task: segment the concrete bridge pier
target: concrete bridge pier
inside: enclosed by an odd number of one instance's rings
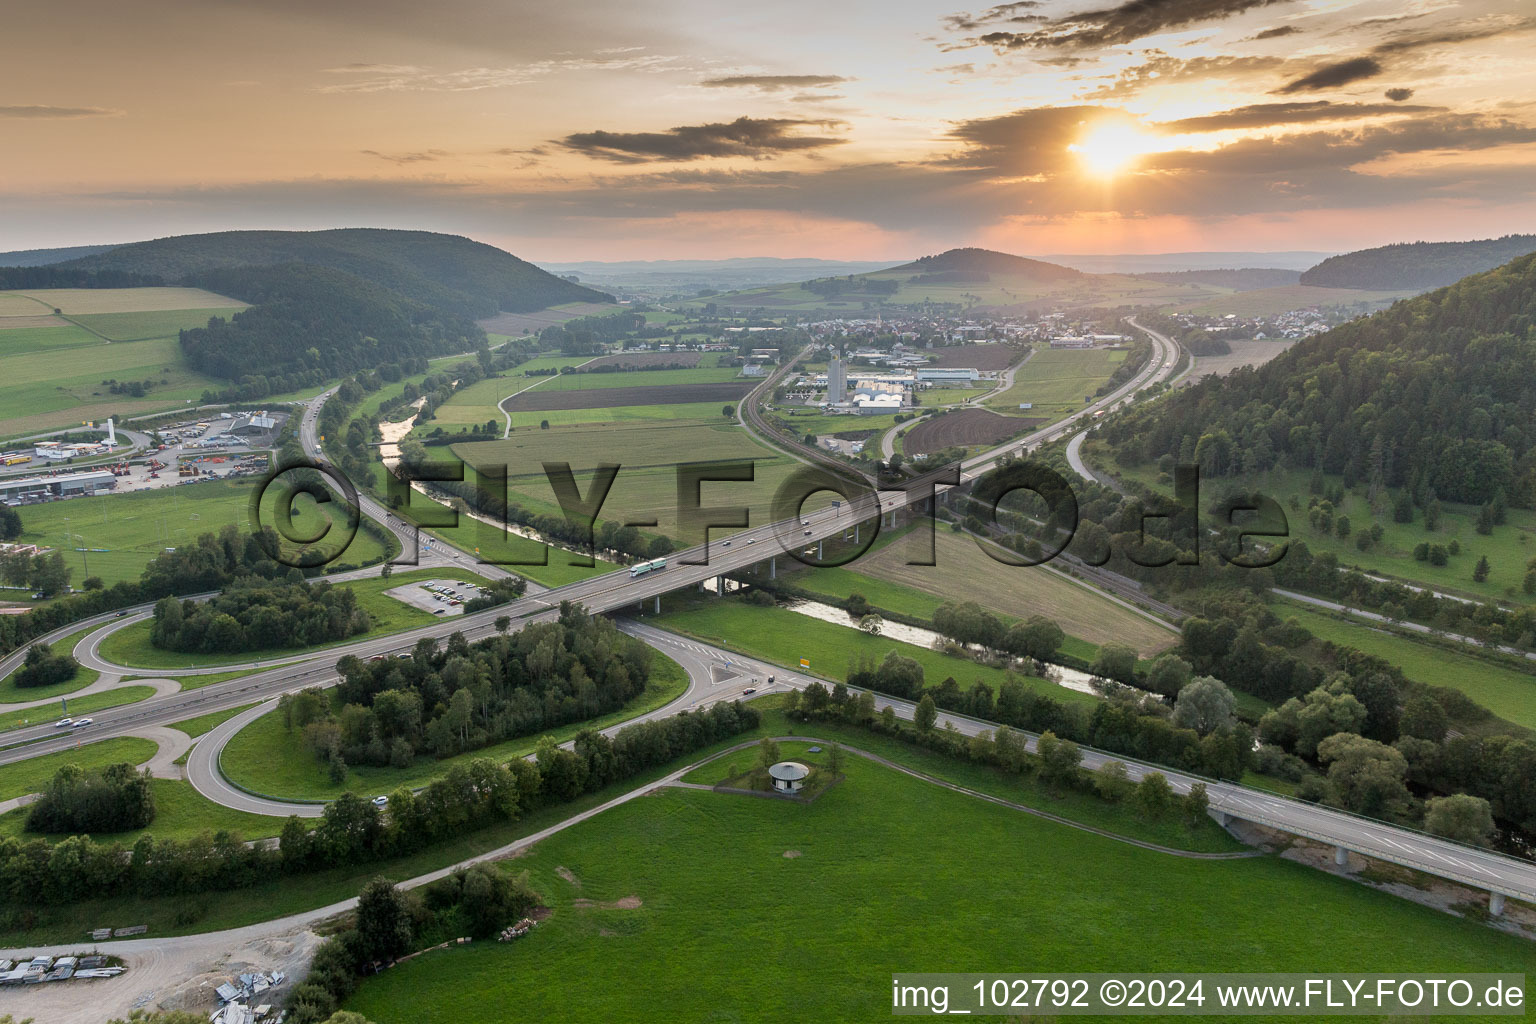
[[[725,596],[725,578],[723,574],[716,577],[716,592],[718,597],[722,597]]]
[[[1346,867],[1348,864],[1348,852],[1341,846],[1335,846],[1334,855],[1334,863],[1340,867]]]
[[[661,608],[660,596],[659,594],[654,597],[654,610],[655,614],[660,614]]]
[[[817,560],[820,561],[823,559],[823,547],[824,541],[817,541]]]
[[[1497,892],[1490,892],[1489,903],[1489,914],[1493,917],[1497,917],[1502,916],[1505,906],[1505,894]]]
[[[770,580],[776,579],[776,558],[770,558],[769,565],[769,576]]]
[[[1232,819],[1225,811],[1215,811],[1214,816],[1218,824],[1224,828],[1228,826]]]

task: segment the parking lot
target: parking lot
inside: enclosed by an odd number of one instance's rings
[[[388,590],[385,594],[428,612],[445,617],[464,614],[464,602],[479,596],[481,592],[475,585],[454,580],[417,581]]]

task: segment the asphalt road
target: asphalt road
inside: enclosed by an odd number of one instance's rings
[[[905,505],[905,497],[886,494],[875,500],[848,502],[807,515],[800,523],[788,521],[750,529],[726,541],[698,546],[669,556],[667,569],[632,578],[626,568],[524,598],[507,605],[389,636],[335,648],[309,661],[275,667],[248,677],[98,713],[89,739],[130,734],[134,729],[233,707],[334,678],[330,665],[346,654],[366,658],[410,649],[419,637],[437,638],[459,630],[472,640],[494,631],[494,618],[505,613],[517,619],[552,610],[563,600],[578,601],[594,612],[618,612],[661,594],[701,582],[715,575],[749,568],[823,538],[836,537],[861,521]],[[1316,806],[1227,783],[1208,782],[1212,810],[1525,900],[1536,901],[1536,865]],[[37,739],[24,748],[0,750],[0,765],[75,745],[83,737],[53,735],[50,728],[38,728],[11,734],[7,740]],[[1155,333],[1156,352],[1141,374],[1101,402],[1114,403],[1171,372],[1178,349]],[[1108,760],[1124,760],[1134,779],[1149,771],[1162,771],[1176,790],[1186,790],[1197,778],[1110,755],[1085,750],[1084,766],[1091,769]],[[814,677],[739,659],[786,686],[808,686]],[[945,714],[940,717],[968,734],[993,727],[988,723]],[[728,653],[667,636],[669,645],[694,645],[688,656],[731,658]],[[905,718],[913,714],[911,703],[881,698]],[[1092,414],[1092,406],[1048,430],[1065,431],[1073,418]],[[984,456],[967,463],[968,470],[980,471]],[[693,678],[696,664],[690,670],[690,695],[701,684]],[[657,631],[651,631],[646,642],[660,642]]]

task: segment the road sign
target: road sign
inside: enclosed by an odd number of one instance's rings
[[[800,661],[800,667],[803,669],[809,669],[810,665],[809,659],[801,658]]]

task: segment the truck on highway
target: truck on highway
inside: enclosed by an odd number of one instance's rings
[[[653,560],[640,562],[630,567],[629,573],[632,579],[651,572],[660,571],[666,568],[667,562],[665,558],[658,558]]]

